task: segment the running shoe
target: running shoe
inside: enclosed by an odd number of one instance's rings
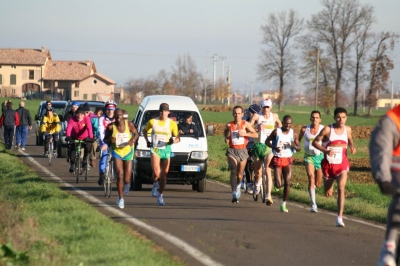
[[[267,206],[271,206],[273,203],[273,201],[271,197],[266,200],[266,204]]]
[[[21,150],[25,151],[25,148],[21,148]]]
[[[280,207],[280,211],[283,212],[287,213],[288,211],[287,207],[286,209],[286,204],[281,204]]]
[[[336,222],[336,227],[345,227],[345,225],[343,221],[343,218],[337,217]]]
[[[242,179],[240,187],[242,189],[244,189],[244,179]]]
[[[70,173],[74,172],[75,166],[74,164],[70,164],[69,171]]]
[[[260,184],[256,184],[255,187],[254,191],[252,192],[256,195],[258,195],[260,191]]]
[[[233,192],[232,193],[232,203],[239,203],[237,195],[237,192],[235,191]]]
[[[378,266],[394,266],[396,265],[395,258],[395,250],[396,250],[394,242],[388,242],[384,243],[381,249],[381,252],[379,257]]]
[[[241,195],[241,190],[240,186],[238,186],[236,192],[236,198],[239,199]]]
[[[163,200],[163,195],[159,193],[158,192],[157,190],[157,201],[159,206],[164,206],[165,204]]]
[[[57,158],[58,155],[56,151],[54,151],[53,154],[53,158]]]
[[[153,185],[153,187],[151,191],[151,193],[153,197],[157,197],[158,195],[158,190],[159,186],[158,182],[155,182]]]
[[[252,183],[248,183],[247,186],[247,193],[251,195],[253,194],[253,184]]]
[[[47,150],[45,153],[44,151],[44,156],[47,157],[49,157],[49,152]]]
[[[117,208],[122,209],[124,209],[124,199],[123,198],[121,199],[118,198],[117,201]]]
[[[130,185],[128,184],[124,184],[123,191],[124,195],[128,195],[130,190]]]
[[[105,174],[104,173],[100,173],[99,180],[98,179],[98,184],[99,186],[103,186],[105,178]]]
[[[318,211],[317,205],[312,205],[310,212],[315,213],[319,212]]]

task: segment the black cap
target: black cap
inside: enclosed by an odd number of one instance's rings
[[[82,109],[84,108],[79,107],[76,112],[76,114],[80,114],[79,113],[83,114],[86,112]]]
[[[90,108],[88,103],[86,102],[87,103],[83,104],[83,110],[86,111],[90,111]]]

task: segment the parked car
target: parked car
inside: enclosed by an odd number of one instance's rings
[[[181,96],[159,95],[145,97],[140,105],[133,121],[139,134],[138,144],[135,151],[134,167],[131,182],[131,188],[134,190],[142,190],[142,184],[153,184],[150,152],[142,132],[144,128],[150,119],[159,116],[159,107],[161,103],[168,103],[170,108],[170,118],[174,120],[178,125],[184,121],[187,114],[191,114],[195,132],[191,134],[180,135],[180,142],[172,145],[173,156],[171,157],[169,171],[167,178],[167,183],[180,184],[192,184],[192,189],[203,193],[206,189],[206,178],[208,155],[207,139],[205,134],[204,125],[199,110],[191,98]]]
[[[71,111],[72,107],[72,102],[76,102],[76,101],[68,101],[66,106],[63,111],[61,117],[60,115],[60,119],[63,123],[62,122],[62,127],[60,133],[60,138],[58,150],[58,156],[64,158],[68,157],[67,156],[67,143],[65,140],[65,133],[68,121],[65,121],[65,117],[68,112]],[[100,101],[85,101],[79,100],[77,101],[80,105],[81,106],[87,102],[92,112],[93,111],[94,112],[98,107],[103,108],[104,108],[105,103]]]
[[[43,135],[40,131],[40,129],[42,122],[43,117],[45,114],[47,109],[46,102],[47,101],[42,101],[39,105],[37,113],[34,118],[35,120],[36,125],[35,129],[36,135],[36,145],[42,146],[43,144]],[[64,110],[67,105],[67,101],[52,101],[52,106],[54,113],[58,114],[58,115],[62,114]]]

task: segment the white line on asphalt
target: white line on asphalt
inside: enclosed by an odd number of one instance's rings
[[[386,230],[386,227],[381,225],[374,224],[369,222],[353,218],[350,218],[346,216],[343,216],[343,219],[344,218],[351,221],[362,224],[377,228],[384,230]],[[220,182],[211,180],[207,180],[207,182],[209,182],[221,185],[225,187],[229,187],[230,189],[230,185],[225,184]],[[324,210],[323,212],[319,211],[319,213],[333,216],[337,216],[337,214],[335,213]],[[301,208],[305,209],[304,205],[302,205],[294,203],[288,203],[291,205]]]
[[[149,225],[131,216],[127,217],[127,214],[119,210],[114,207],[112,207],[93,196],[68,183],[65,182],[60,178],[45,168],[28,154],[23,152],[24,151],[19,150],[27,159],[40,168],[53,179],[61,183],[65,186],[70,188],[88,200],[93,203],[100,204],[103,208],[112,213],[116,215],[121,217],[132,224],[148,231],[159,236],[160,237],[174,245],[204,265],[209,266],[222,266],[222,264],[215,261],[208,256],[184,241],[174,236],[159,229]]]

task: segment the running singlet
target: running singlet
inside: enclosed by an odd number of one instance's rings
[[[293,134],[293,129],[289,130],[288,134],[283,134],[281,128],[277,128],[277,135],[275,140],[273,141],[275,146],[276,146],[280,148],[280,152],[279,153],[275,150],[273,150],[274,156],[282,158],[287,158],[292,157],[293,153],[293,151],[291,147],[291,143],[294,139]]]
[[[319,125],[318,133],[314,135],[310,133],[310,125],[307,125],[306,130],[304,136],[304,149],[306,154],[309,155],[313,156],[316,155],[320,155],[321,153],[321,151],[315,148],[312,144],[313,141],[320,132],[324,127],[323,125]],[[322,142],[319,143],[322,144]]]
[[[122,158],[123,158],[127,155],[132,152],[132,147],[127,143],[130,141],[131,137],[131,131],[130,133],[129,125],[127,121],[125,121],[125,131],[122,133],[120,133],[115,125],[116,124],[112,124],[113,129],[112,138],[115,138],[116,140],[115,144],[113,146],[113,151]]]
[[[258,122],[258,124],[260,128],[259,139],[260,143],[265,143],[265,141],[270,134],[271,134],[275,127],[275,122],[274,118],[273,113],[270,113],[270,117],[269,118],[265,118],[263,115],[259,115]]]
[[[239,149],[245,149],[248,139],[247,137],[239,136],[239,131],[240,130],[244,130],[244,126],[246,122],[243,119],[241,125],[239,125],[239,130],[237,128],[236,130],[236,126],[234,122],[231,122],[230,125],[230,135],[229,144],[230,148]]]
[[[346,127],[344,127],[344,132],[340,135],[336,134],[336,133],[332,125],[331,126],[331,130],[329,140],[330,141],[325,144],[325,148],[329,150],[333,150],[335,154],[331,157],[332,156],[325,155],[326,160],[331,164],[342,164],[342,162],[347,162],[347,149],[348,139]]]
[[[165,149],[165,148],[168,144],[169,140],[171,137],[171,131],[170,127],[171,119],[167,118],[164,125],[162,126],[159,125],[159,118],[155,118],[152,130],[151,135],[153,146],[153,148],[161,149]]]

